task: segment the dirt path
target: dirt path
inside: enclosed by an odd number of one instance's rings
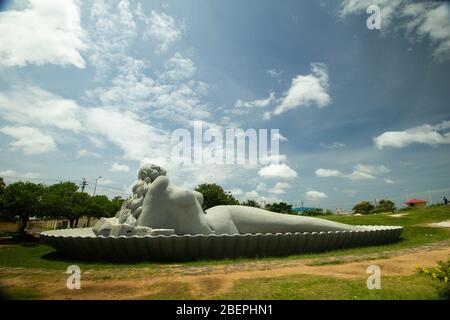
[[[82,290],[67,290],[66,285],[67,274],[60,271],[53,271],[38,269],[0,268],[2,284],[8,287],[18,288],[26,288],[39,291],[45,299],[126,299],[180,297],[191,297],[197,299],[207,299],[230,291],[238,281],[259,278],[269,278],[307,274],[349,279],[367,277],[366,269],[370,265],[378,265],[381,269],[383,276],[397,276],[413,274],[418,266],[434,266],[438,260],[445,260],[450,254],[450,241],[443,241],[432,245],[377,254],[283,261],[257,262],[201,267],[186,267],[181,265],[164,268],[153,269],[145,268],[129,268],[109,270],[89,270],[82,273]]]

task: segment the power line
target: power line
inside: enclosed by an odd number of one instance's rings
[[[79,181],[74,180],[47,178],[35,178],[23,176],[12,176],[6,175],[2,178],[17,180],[33,181],[52,182],[71,182],[81,186],[82,193],[89,184],[88,181],[95,181],[93,180],[89,180],[85,178],[83,178],[81,183],[79,183]],[[126,192],[124,189],[120,188],[112,187],[99,184],[96,189],[109,190],[121,192],[125,194]]]

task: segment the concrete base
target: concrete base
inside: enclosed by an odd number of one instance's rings
[[[60,252],[75,258],[98,260],[120,261],[149,260],[190,260],[214,258],[216,259],[241,257],[280,256],[303,253],[326,251],[343,248],[377,245],[381,245],[397,241],[404,227],[396,226],[359,226],[360,230],[356,231],[341,231],[264,234],[214,235],[175,235],[119,236],[96,236],[91,228],[57,230],[44,232],[40,235],[47,243]],[[157,232],[170,234],[171,231],[161,230]]]

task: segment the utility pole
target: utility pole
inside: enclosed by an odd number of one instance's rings
[[[93,195],[94,197],[96,195],[96,191],[98,180],[102,178],[100,175],[95,181],[95,183]]]
[[[81,184],[81,192],[84,192],[85,188],[88,184],[85,177],[84,179],[83,177]]]
[[[98,180],[102,178],[100,175],[95,181],[94,189],[93,194],[94,197],[96,195],[96,191]],[[87,226],[90,227],[91,221],[91,217],[89,216],[88,215]]]

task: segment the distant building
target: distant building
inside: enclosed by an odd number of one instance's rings
[[[428,202],[424,200],[412,199],[405,202],[404,203],[407,207],[414,208],[425,208],[427,203]]]
[[[353,215],[353,213],[351,212],[347,212],[340,208],[336,208],[335,214],[338,215]]]

